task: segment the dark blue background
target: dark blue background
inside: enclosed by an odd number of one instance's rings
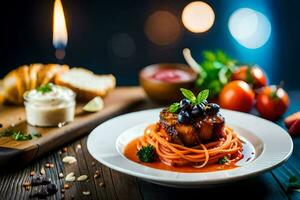
[[[226,51],[231,56],[244,62],[257,63],[267,72],[271,83],[277,83],[281,80],[285,81],[287,88],[292,89],[300,88],[299,71],[299,37],[300,33],[299,24],[300,14],[299,9],[300,1],[294,0],[285,1],[275,0],[247,0],[207,1],[214,9],[216,17],[214,26],[207,32],[203,34],[193,34],[182,27],[183,35],[177,42],[167,46],[158,46],[149,41],[144,32],[144,22],[150,14],[158,10],[165,10],[174,14],[181,23],[181,14],[184,7],[190,1],[154,0],[146,0],[132,1],[128,0],[106,1],[62,0],[67,21],[69,39],[64,62],[72,66],[83,66],[89,68],[98,73],[113,73],[117,77],[119,85],[133,85],[138,84],[137,74],[141,68],[150,64],[160,62],[184,62],[181,52],[183,47],[188,47],[192,50],[194,57],[201,62],[201,51],[205,49],[215,49],[220,48]],[[47,63],[52,62],[57,62],[52,44],[52,23],[53,1],[38,0],[32,1],[7,1],[7,5],[2,4],[1,19],[2,41],[1,45],[2,53],[0,61],[1,70],[0,77],[4,76],[8,71],[22,64],[37,62]],[[267,16],[272,26],[272,32],[269,41],[262,48],[251,50],[238,44],[230,35],[227,24],[230,14],[240,7],[248,7],[261,12]],[[127,58],[118,57],[112,52],[111,41],[115,34],[126,33],[133,39],[135,46],[135,51],[133,55]]]

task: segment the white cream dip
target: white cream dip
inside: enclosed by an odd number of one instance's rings
[[[28,91],[24,95],[26,115],[27,122],[32,125],[35,126],[45,127],[50,126],[58,126],[59,123],[66,123],[70,122],[74,120],[76,100],[75,102],[75,93],[71,90],[67,88],[60,86],[55,85],[50,83],[45,86],[40,87],[36,89]]]

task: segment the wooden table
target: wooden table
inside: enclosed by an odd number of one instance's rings
[[[67,174],[73,171],[76,176],[84,174],[90,177],[86,182],[68,182],[70,189],[66,190],[63,195],[60,191],[48,199],[126,199],[130,200],[139,199],[149,200],[170,199],[203,199],[203,197],[213,199],[219,199],[223,198],[228,199],[240,199],[244,198],[251,199],[300,199],[300,192],[287,192],[286,190],[290,176],[295,175],[300,179],[300,138],[294,139],[294,151],[290,159],[283,165],[270,172],[245,180],[213,188],[201,189],[182,189],[165,187],[149,183],[139,179],[109,169],[93,159],[87,150],[86,144],[87,136],[66,145],[65,149],[58,149],[52,152],[21,170],[12,172],[0,172],[0,199],[15,200],[24,199],[28,199],[33,190],[26,191],[22,185],[24,181],[28,180],[31,171],[39,172],[42,166],[48,163],[52,163],[56,166],[53,168],[45,168],[46,175],[51,178],[53,182],[57,184],[60,189],[65,183],[64,179],[59,178],[59,173]],[[286,115],[300,110],[300,91],[289,92],[291,100],[291,105]],[[61,159],[66,155],[74,155],[77,159],[77,163],[73,164],[64,164]],[[149,102],[145,102],[128,111],[133,111],[156,107],[157,106]],[[97,170],[100,175],[98,178],[93,178]],[[90,195],[84,195],[82,191],[90,191]],[[283,125],[282,120],[280,120],[276,123]],[[67,149],[67,152],[62,151]]]

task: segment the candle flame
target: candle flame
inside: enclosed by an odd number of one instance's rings
[[[68,39],[66,23],[64,14],[63,7],[61,1],[62,0],[55,0],[54,6],[53,17],[53,44],[56,49],[63,49],[66,47]]]

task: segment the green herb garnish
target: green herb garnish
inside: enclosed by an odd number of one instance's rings
[[[197,99],[195,95],[194,96],[193,92],[187,89],[181,88],[180,91],[182,92],[183,96],[184,96],[190,101],[194,104],[196,103]]]
[[[6,129],[6,130],[3,131],[0,135],[0,137],[10,137],[14,140],[19,141],[24,141],[33,139],[35,137],[41,137],[41,134],[39,133],[34,133],[26,134],[20,131],[18,131]]]
[[[32,139],[32,135],[30,134],[26,135],[19,131],[20,132],[14,132],[11,137],[13,137],[11,138],[17,141],[21,141],[30,140]]]
[[[199,68],[200,69],[199,76],[196,82],[196,87],[200,89],[209,89],[211,97],[213,97],[217,96],[223,87],[223,86],[229,82],[234,69],[236,68],[236,64],[237,62],[233,59],[231,58],[222,51],[220,50],[216,50],[218,51],[204,51],[203,54],[203,61],[200,63]]]
[[[48,83],[44,85],[42,85],[36,89],[37,91],[43,94],[47,93],[52,91],[52,88],[53,84],[52,83]]]
[[[225,156],[221,158],[218,160],[219,165],[220,164],[224,164],[230,161],[228,160],[227,156]]]
[[[207,90],[207,89],[200,92],[199,93],[196,98],[193,92],[187,89],[182,88],[180,89],[183,95],[194,105],[196,105],[202,102],[208,98],[209,94],[209,90]]]
[[[299,184],[298,179],[297,177],[293,175],[294,176],[290,176],[289,180],[289,184],[287,190],[289,191],[300,192],[300,182]]]
[[[204,90],[198,93],[197,97],[195,96],[193,92],[187,89],[183,88],[180,89],[184,97],[185,97],[194,105],[200,104],[202,102],[208,98],[209,94],[209,90]],[[172,104],[169,107],[169,111],[173,113],[177,113],[180,108],[180,103],[177,102]]]
[[[169,110],[170,112],[175,113],[179,110],[180,106],[180,104],[176,102],[177,103],[172,103],[174,104],[170,105]]]
[[[148,145],[143,147],[137,152],[137,157],[138,157],[140,161],[148,163],[150,162],[154,162],[155,161],[157,157],[155,149],[152,145]]]

